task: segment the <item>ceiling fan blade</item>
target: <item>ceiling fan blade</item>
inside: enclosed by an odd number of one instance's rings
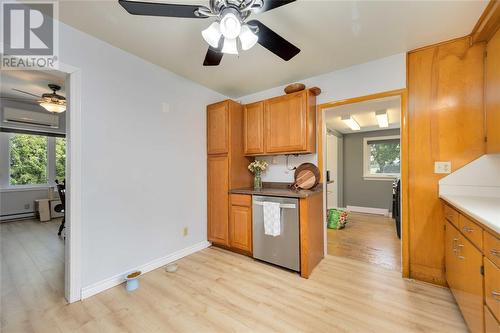
[[[195,5],[168,4],[164,3],[141,2],[135,1],[123,0],[119,0],[119,4],[129,13],[133,15],[158,16],[169,17],[192,18],[207,18],[207,16],[202,14],[196,14],[197,10],[201,8],[208,12],[210,11],[207,7]]]
[[[219,44],[217,48],[215,48],[211,46],[208,48],[206,56],[203,63],[203,66],[218,66],[220,63],[223,57],[223,53],[221,52],[223,45],[223,38],[221,38],[219,42]]]
[[[10,97],[6,97],[0,96],[0,99],[3,100],[17,102],[21,103],[25,103],[29,104],[38,105],[38,101],[33,100],[29,99],[18,98]]]
[[[301,50],[295,46],[273,31],[258,20],[252,20],[248,22],[249,25],[258,27],[258,43],[284,60],[288,61],[297,55]]]
[[[263,0],[263,6],[254,10],[254,13],[260,13],[274,9],[288,4],[297,1],[295,0]]]
[[[33,96],[37,98],[40,98],[40,96],[35,94],[30,93],[25,91],[13,88],[12,89],[12,90],[26,94]]]

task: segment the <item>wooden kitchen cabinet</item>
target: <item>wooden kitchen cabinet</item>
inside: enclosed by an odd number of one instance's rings
[[[254,155],[264,154],[264,102],[259,102],[254,103],[245,105],[244,110],[244,153],[247,155]]]
[[[232,249],[243,252],[249,255],[252,255],[252,208],[251,206],[252,200],[250,195],[231,194],[231,205],[229,231],[230,229],[229,244]]]
[[[224,102],[214,104],[207,106],[207,154],[223,154],[228,153],[229,145],[229,103]]]
[[[308,89],[298,92],[273,98],[267,100],[245,105],[245,129],[244,134],[245,140],[245,155],[266,155],[314,153],[316,148],[316,95]]]
[[[207,237],[213,244],[225,247],[230,247],[229,223],[230,215],[229,189],[251,186],[253,180],[252,175],[247,168],[252,159],[243,155],[243,106],[233,101],[228,100],[207,106],[207,224]]]
[[[489,308],[494,316],[500,321],[500,268],[498,267],[487,258],[484,258],[484,280],[485,302]]]
[[[208,238],[211,242],[229,247],[228,226],[228,202],[229,194],[228,174],[229,164],[228,158],[225,154],[224,156],[208,156],[208,170],[207,176],[208,182],[207,186],[208,190],[207,194],[208,198]]]
[[[445,255],[446,275],[446,279],[449,287],[453,294],[457,297],[458,286],[459,266],[458,259],[456,254],[458,242],[460,237],[459,231],[448,221],[446,222],[445,241]]]
[[[500,153],[500,133],[499,129],[500,119],[500,99],[499,95],[500,87],[500,28],[488,42],[486,48],[485,71],[485,102],[486,124],[486,130],[487,140],[486,147],[487,153]]]
[[[484,307],[485,317],[485,333],[500,333],[500,324],[492,314],[488,308],[487,306]]]

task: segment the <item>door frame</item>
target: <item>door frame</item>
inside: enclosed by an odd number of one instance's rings
[[[64,292],[66,300],[71,303],[81,300],[82,278],[82,272],[81,268],[82,260],[82,229],[81,222],[82,210],[81,206],[82,196],[82,161],[81,157],[82,153],[81,106],[81,79],[82,75],[80,69],[60,62],[57,71],[67,74],[66,86],[66,93],[69,98],[68,108],[69,112],[66,113],[66,140],[67,144],[66,159],[67,194],[66,201],[66,224],[65,267]]]
[[[400,130],[401,136],[401,210],[402,210],[401,219],[402,263],[402,278],[409,278],[410,274],[409,269],[410,265],[409,258],[409,215],[408,192],[408,183],[409,179],[408,172],[408,143],[409,145],[408,136],[409,135],[407,105],[407,89],[398,89],[389,91],[324,103],[319,105],[317,109],[317,130],[318,152],[318,166],[320,170],[320,176],[321,180],[326,179],[326,170],[323,163],[326,159],[326,152],[323,148],[326,142],[326,125],[324,119],[325,110],[338,106],[360,102],[387,97],[399,96],[401,103],[401,126]],[[325,255],[327,254],[327,226],[326,219],[324,219],[324,233]],[[326,183],[322,181],[323,184],[324,216],[326,216]]]

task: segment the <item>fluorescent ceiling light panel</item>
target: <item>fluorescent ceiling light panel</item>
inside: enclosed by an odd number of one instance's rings
[[[376,111],[376,116],[378,124],[380,128],[385,128],[389,127],[389,123],[387,111]]]
[[[352,116],[344,116],[340,119],[352,130],[354,131],[358,131],[362,128],[360,126]]]

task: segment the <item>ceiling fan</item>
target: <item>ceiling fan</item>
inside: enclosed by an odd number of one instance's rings
[[[48,84],[48,86],[52,91],[52,93],[45,93],[40,96],[32,93],[17,89],[12,88],[12,90],[26,94],[40,99],[35,102],[45,109],[50,112],[55,113],[63,113],[66,109],[66,98],[56,93],[57,91],[61,90],[61,86],[54,84]],[[30,102],[32,101],[17,99],[19,98],[2,97],[2,99],[24,102]]]
[[[125,0],[118,0],[120,5],[130,14],[139,15],[202,19],[207,18],[213,18],[217,19],[209,27],[202,31],[202,36],[209,45],[203,66],[216,66],[220,64],[224,53],[229,54],[238,54],[238,49],[247,50],[258,43],[287,62],[299,53],[300,49],[289,42],[256,19],[245,22],[252,13],[257,14],[291,3],[297,0],[210,0],[209,7],[203,6],[144,2]]]

